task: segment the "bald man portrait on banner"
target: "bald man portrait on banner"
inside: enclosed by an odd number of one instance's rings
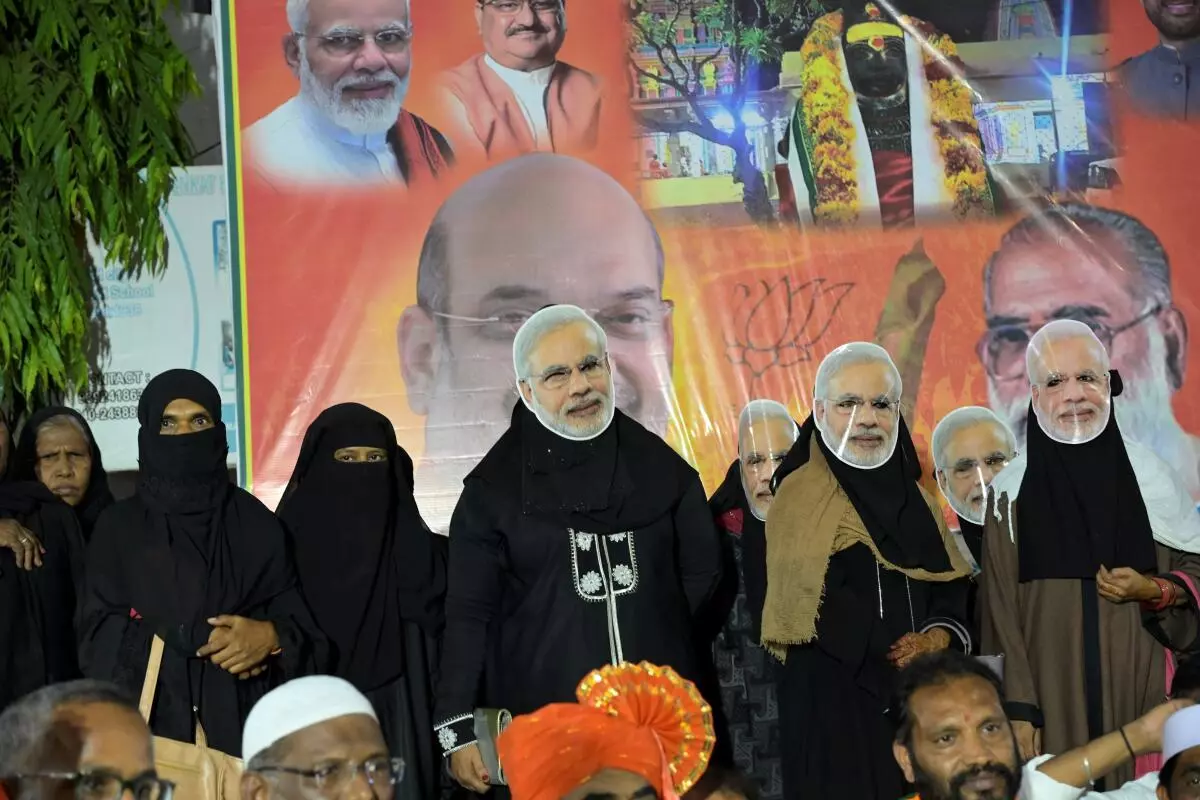
[[[498,165],[464,183],[439,209],[425,237],[418,265],[417,303],[403,311],[397,332],[401,372],[410,409],[425,418],[425,449],[416,473],[416,493],[426,520],[436,530],[444,532],[464,479],[507,427],[517,396],[511,380],[511,350],[515,333],[532,314],[549,303],[571,303],[587,310],[606,332],[612,353],[617,407],[657,435],[664,437],[675,406],[672,387],[673,340],[672,302],[663,298],[665,259],[659,234],[633,197],[613,178],[580,160],[552,154],[531,154]]]
[[[412,27],[409,0],[377,0],[347,3],[336,0],[288,0],[286,14],[287,29],[282,38],[282,53],[287,66],[300,83],[298,93],[244,131],[248,164],[267,179],[299,184],[396,184],[409,186],[440,176],[454,161],[450,145],[440,132],[402,107],[410,84]]]

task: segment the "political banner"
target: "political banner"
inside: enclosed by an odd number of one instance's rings
[[[240,311],[243,470],[255,493],[272,505],[285,487],[307,425],[331,403],[358,401],[387,414],[416,464],[417,498],[430,525],[445,532],[463,479],[507,427],[516,397],[512,342],[520,323],[548,303],[572,303],[592,313],[608,333],[619,407],[684,453],[712,491],[737,453],[738,412],[752,398],[778,399],[801,421],[812,407],[816,366],[837,345],[876,341],[889,351],[903,375],[902,408],[929,475],[931,430],[947,412],[964,405],[990,406],[1023,438],[1030,396],[1023,347],[1044,322],[1065,317],[1087,323],[1109,349],[1126,387],[1117,411],[1127,432],[1155,448],[1200,499],[1196,358],[1187,333],[1197,319],[1200,278],[1188,263],[1196,234],[1187,212],[1197,191],[1185,85],[1153,70],[1158,33],[1138,4],[1007,0],[802,0],[768,4],[723,0],[491,0],[469,2],[227,0],[222,8],[226,113]]]
[[[174,368],[190,368],[207,376],[221,391],[224,418],[228,421],[231,467],[237,463],[237,435],[236,334],[233,315],[233,287],[227,219],[226,175],[223,166],[176,169],[173,190],[161,216],[168,243],[168,267],[159,277],[122,278],[120,264],[107,264],[99,271],[104,302],[95,326],[101,343],[92,368],[103,376],[103,382],[70,403],[84,414],[91,426],[109,471],[138,469],[137,406],[143,388],[157,373]],[[92,255],[98,264],[105,264],[104,252],[96,247]]]

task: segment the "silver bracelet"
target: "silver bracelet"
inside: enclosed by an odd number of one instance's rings
[[[1093,778],[1089,760],[1085,753],[1083,756],[1083,762],[1087,783],[1087,788],[1090,789],[1094,787],[1095,783]]]

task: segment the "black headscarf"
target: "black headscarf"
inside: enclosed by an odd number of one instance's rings
[[[194,725],[190,706],[197,706],[211,747],[238,754],[245,715],[281,671],[294,676],[323,644],[299,598],[284,531],[275,516],[254,497],[230,483],[226,466],[227,446],[219,393],[206,378],[189,370],[172,370],[155,377],[144,390],[139,405],[139,473],[136,496],[113,505],[100,519],[88,552],[88,595],[81,609],[81,659],[88,676],[114,679],[126,686],[142,679],[150,634],[160,635],[167,644],[152,723],[157,734],[189,738]],[[272,620],[283,650],[266,675],[240,680],[195,654],[212,633],[208,620],[221,614]],[[171,402],[182,399],[197,403],[207,411],[213,425],[195,432],[172,436],[161,433],[163,413]],[[135,610],[140,620],[131,628],[116,621],[129,619]],[[136,649],[126,651],[131,635],[142,638]]]
[[[478,479],[517,498],[525,515],[539,517],[578,531],[604,535],[643,529],[667,514],[677,505],[696,472],[661,439],[618,410],[608,428],[596,438],[586,441],[569,440],[546,428],[522,402],[516,402],[510,426],[466,480]]]
[[[110,489],[100,450],[90,427],[83,415],[71,408],[60,406],[50,406],[35,412],[25,423],[18,441],[14,463],[14,477],[20,480],[36,481],[37,447],[37,435],[40,428],[51,419],[64,416],[76,420],[82,427],[90,448],[91,470],[88,486],[80,503],[74,508],[79,520],[84,539],[88,540],[101,513],[115,501]]]
[[[321,413],[307,430],[295,468],[277,513],[292,536],[300,584],[320,625],[338,645],[338,673],[366,692],[392,682],[403,668],[403,622],[414,621],[434,637],[439,633],[446,582],[444,563],[437,558],[434,537],[421,519],[413,493],[413,461],[398,444],[392,424],[381,413],[354,403],[334,406]],[[343,463],[334,460],[335,451],[347,447],[375,447],[387,452],[387,462]]]
[[[888,461],[876,468],[862,469],[847,465],[830,452],[816,428],[814,416],[810,415],[801,428],[799,437],[772,478],[772,487],[776,492],[783,479],[809,461],[810,441],[814,436],[834,476],[850,500],[882,556],[894,565],[908,569],[921,568],[931,572],[947,572],[952,568],[937,522],[919,490],[920,462],[903,417],[899,418],[897,446]]]
[[[1157,569],[1157,560],[1153,536],[1145,504],[1118,425],[1114,399],[1108,423],[1099,436],[1087,443],[1065,444],[1054,441],[1040,427],[1031,404],[1026,425],[1026,467],[1016,505],[1017,528],[1020,532],[1019,555],[1019,581],[1094,578],[1101,565],[1111,568],[1128,567],[1144,573]],[[1121,383],[1114,373],[1113,398],[1120,394]]]

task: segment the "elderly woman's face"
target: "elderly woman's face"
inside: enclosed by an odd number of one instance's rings
[[[36,459],[34,468],[37,479],[52,492],[72,507],[79,505],[85,498],[92,471],[91,446],[86,436],[79,426],[69,421],[60,419],[49,421],[38,429],[36,439]]]
[[[200,432],[214,426],[214,421],[210,412],[201,405],[192,400],[180,398],[169,403],[164,410],[160,423],[160,433],[164,435],[182,435]]]

